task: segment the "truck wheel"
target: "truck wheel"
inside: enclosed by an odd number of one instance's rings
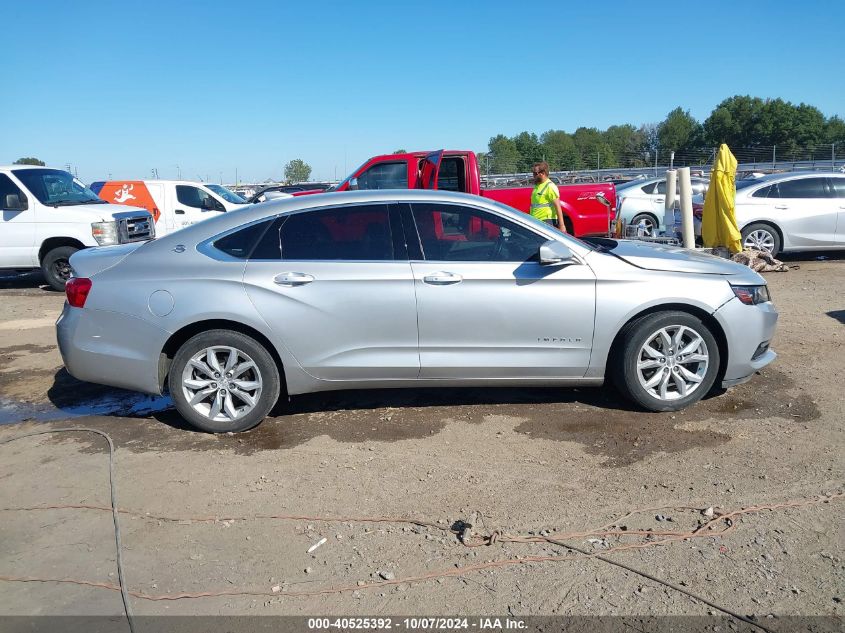
[[[678,311],[666,311],[645,316],[629,325],[623,335],[622,348],[615,356],[615,366],[611,367],[617,388],[629,399],[650,411],[676,411],[696,402],[709,392],[715,381],[720,361],[718,345],[712,333],[701,320],[687,313]]]
[[[280,377],[276,363],[264,346],[245,334],[227,330],[211,330],[196,335],[183,344],[176,354],[169,371],[168,384],[170,393],[177,410],[185,420],[199,429],[213,433],[245,431],[259,424],[268,414],[278,399],[280,391]]]
[[[62,246],[53,249],[47,252],[42,261],[42,272],[47,282],[52,289],[59,291],[64,291],[65,285],[72,272],[69,261],[70,257],[80,249],[72,246]]]

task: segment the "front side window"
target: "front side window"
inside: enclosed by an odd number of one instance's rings
[[[341,208],[322,209],[282,216],[266,233],[252,255],[251,259],[274,259],[308,261],[320,260],[329,261],[339,260],[360,261],[394,261],[394,242],[388,205],[375,204]]]
[[[799,179],[783,181],[778,183],[779,198],[824,198],[828,197],[824,178],[797,178]]]
[[[391,163],[378,163],[372,166],[358,176],[358,189],[363,190],[396,189],[408,189],[407,163],[403,162]]]
[[[218,201],[213,198],[209,193],[195,186],[181,185],[176,186],[177,199],[180,204],[193,208],[202,209],[224,210]],[[207,198],[211,202],[206,202]]]
[[[7,196],[18,196],[21,210],[27,208],[27,198],[16,184],[5,174],[0,174],[0,209],[12,208],[7,203]]]
[[[64,206],[86,204],[106,204],[98,196],[68,172],[60,170],[44,168],[46,169],[23,169],[11,171],[42,204],[50,206]]]
[[[419,233],[425,259],[431,261],[525,262],[537,260],[540,246],[548,239],[506,219],[478,209],[456,205],[426,203],[413,205],[413,214]]]

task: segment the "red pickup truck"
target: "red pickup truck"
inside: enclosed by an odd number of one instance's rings
[[[376,156],[371,158],[330,191],[419,188],[453,191],[479,195],[505,204],[523,212],[529,212],[531,191],[530,187],[494,189],[482,189],[478,161],[473,151],[440,150],[435,152],[417,152]],[[616,195],[615,186],[611,183],[560,185],[561,202],[567,232],[576,236],[607,235],[610,220],[615,214]],[[596,199],[597,193],[602,193],[611,205],[610,209]],[[294,193],[294,195],[305,195],[323,192],[314,190]]]

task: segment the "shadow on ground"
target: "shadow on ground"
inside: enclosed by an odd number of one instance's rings
[[[148,396],[76,381],[63,369],[57,372],[48,394],[51,403],[64,417],[50,417],[52,421],[72,416],[108,431],[120,447],[137,452],[230,450],[243,456],[266,450],[292,449],[322,435],[341,443],[390,442],[427,438],[441,432],[448,424],[459,422],[477,425],[483,437],[488,416],[513,418],[514,432],[538,440],[576,442],[588,453],[603,457],[603,466],[614,467],[631,464],[657,452],[679,452],[698,447],[714,447],[730,440],[730,435],[709,425],[689,425],[694,422],[781,418],[791,422],[808,422],[821,416],[817,407],[808,394],[793,390],[793,381],[778,371],[766,370],[749,382],[676,413],[653,413],[636,410],[609,388],[478,388],[382,390],[331,392],[298,396],[277,406],[268,419],[251,431],[232,435],[210,435],[190,428],[170,406],[169,398]],[[86,450],[99,451],[103,447],[84,438],[62,438],[55,441],[76,441],[88,445]]]
[[[826,313],[827,315],[845,325],[845,310],[837,310],[835,311],[831,311]]]

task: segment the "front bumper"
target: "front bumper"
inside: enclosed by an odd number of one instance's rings
[[[56,323],[57,341],[65,366],[71,375],[80,380],[158,395],[161,391],[158,372],[160,351],[169,337],[169,333],[135,316],[108,311],[74,308],[65,303],[63,311]]]
[[[728,359],[721,387],[726,388],[746,382],[755,373],[775,360],[778,356],[770,347],[760,355],[758,350],[763,343],[770,343],[774,336],[778,317],[778,313],[771,302],[750,306],[744,304],[735,297],[722,306],[714,315],[722,325],[727,341]]]

